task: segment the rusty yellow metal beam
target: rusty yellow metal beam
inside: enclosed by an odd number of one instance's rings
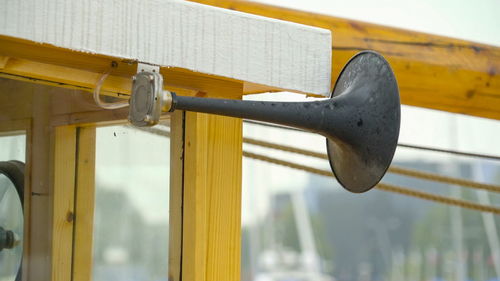
[[[500,120],[500,48],[466,41],[362,22],[256,3],[243,1],[219,0],[190,0],[196,2],[263,16],[329,29],[332,31],[333,43],[332,83],[334,82],[340,71],[349,58],[361,50],[370,49],[377,51],[385,56],[391,64],[397,77],[401,93],[401,97],[404,104]]]

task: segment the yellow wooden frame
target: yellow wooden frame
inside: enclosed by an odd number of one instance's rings
[[[74,231],[72,281],[91,281],[92,273],[93,258],[92,254],[93,244],[93,234],[95,199],[95,180],[96,128],[92,126],[86,127],[79,127],[77,131],[77,150],[76,171],[77,173],[75,191],[75,216],[77,220],[75,226]]]
[[[72,125],[55,127],[54,146],[54,173],[52,227],[52,241],[58,241],[52,244],[52,275],[51,280],[73,280],[78,281],[91,280],[92,274],[92,255],[94,202],[95,160],[95,127],[77,127]]]
[[[27,132],[27,182],[39,183],[26,189],[26,230],[26,242],[23,280],[66,280],[89,281],[92,275],[92,245],[93,221],[95,151],[95,127],[101,125],[125,123],[126,110],[91,110],[72,105],[76,95],[89,100],[87,93],[16,81],[2,80],[19,89],[19,93],[3,93],[0,87],[0,96],[16,94],[19,98],[18,103],[37,104],[27,111],[6,110],[12,118],[0,120],[0,131],[16,131],[23,130]],[[242,136],[242,123],[240,119],[193,113],[176,112],[171,118],[171,164],[169,274],[170,280],[238,280],[240,276],[240,236]],[[52,104],[69,109],[60,113],[50,110]],[[38,260],[29,258],[35,254],[42,254],[51,258]],[[238,87],[241,99],[243,92],[243,84]],[[219,96],[211,93],[198,93],[198,95]]]

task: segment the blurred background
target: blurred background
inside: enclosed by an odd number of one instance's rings
[[[243,280],[475,280],[498,280],[493,254],[498,244],[500,217],[427,201],[375,189],[363,194],[353,194],[343,190],[334,179],[244,158],[243,233]],[[496,122],[413,108],[405,107],[400,142],[446,148],[493,153],[498,153],[498,144],[488,144],[487,139],[498,139],[499,126]],[[404,148],[398,148],[393,162],[394,166],[402,167],[488,183],[500,184],[500,163],[496,161],[471,158]],[[388,173],[382,181],[388,183],[446,196],[479,202],[484,193],[493,205],[500,205],[500,195]],[[273,142],[306,148],[319,152],[325,152],[324,138],[306,133],[246,124],[244,136],[253,136]],[[246,144],[245,150],[326,170],[330,169],[327,161],[285,152],[276,151]],[[309,271],[309,277],[300,276]],[[418,120],[408,119],[415,115]]]
[[[249,159],[244,159],[243,228],[243,257],[242,280],[333,280],[352,281],[375,280],[475,280],[479,281],[500,280],[499,247],[500,217],[373,189],[365,194],[352,194],[343,190],[333,179]],[[419,31],[500,46],[500,1],[463,1],[433,0],[411,1],[383,0],[379,1],[262,0],[258,2]],[[403,106],[400,143],[487,154],[500,155],[500,124],[496,121],[412,107]],[[487,183],[500,184],[500,162],[399,147],[393,165]],[[388,173],[382,181],[450,197],[500,205],[499,194],[485,192]],[[324,139],[310,134],[249,124],[244,124],[244,136],[326,153]],[[328,170],[328,161],[277,151],[246,144],[245,150],[305,165]],[[301,96],[283,93],[279,95],[261,95],[246,97],[250,99],[287,100],[308,100]]]

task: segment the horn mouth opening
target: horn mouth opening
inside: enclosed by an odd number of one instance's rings
[[[331,168],[338,181],[346,190],[356,193],[366,192],[375,186],[384,176],[392,161],[398,142],[400,123],[400,102],[398,86],[393,72],[388,62],[378,53],[371,51],[363,51],[351,58],[340,73],[330,98],[340,104],[343,112],[338,112],[343,116],[342,128],[336,130],[338,135],[334,137],[327,138],[327,150]],[[349,138],[350,142],[342,141]]]

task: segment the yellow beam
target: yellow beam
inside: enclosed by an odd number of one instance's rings
[[[229,0],[193,0],[196,2],[263,16],[315,26],[331,30],[333,35],[332,56],[332,82],[334,82],[343,66],[357,51],[368,49],[378,51],[388,59],[397,77],[401,93],[402,103],[411,105],[495,119],[500,119],[500,48],[466,41],[367,23],[262,4],[243,1]]]
[[[127,98],[130,93],[131,83],[131,76],[135,74],[137,66],[137,61],[132,61],[119,58],[81,52],[57,47],[47,44],[42,44],[0,35],[0,77],[51,85],[88,91],[93,91],[98,80],[102,73],[110,71],[111,75],[106,80],[102,88],[103,94]],[[195,72],[173,67],[162,67],[160,70],[164,77],[164,87],[181,95],[190,95],[194,92],[215,93],[219,96],[230,98],[237,97],[241,94],[240,89],[242,84],[246,94],[281,90],[279,89],[238,80]]]
[[[23,81],[31,81],[42,84],[87,91],[93,91],[97,82],[102,74],[100,73],[72,68],[64,66],[38,62],[25,59],[3,57],[5,61],[3,65],[0,63],[0,76],[11,79]],[[106,80],[101,91],[102,95],[121,96],[130,96],[131,79],[114,75],[110,75]],[[2,59],[0,56],[0,62]]]

